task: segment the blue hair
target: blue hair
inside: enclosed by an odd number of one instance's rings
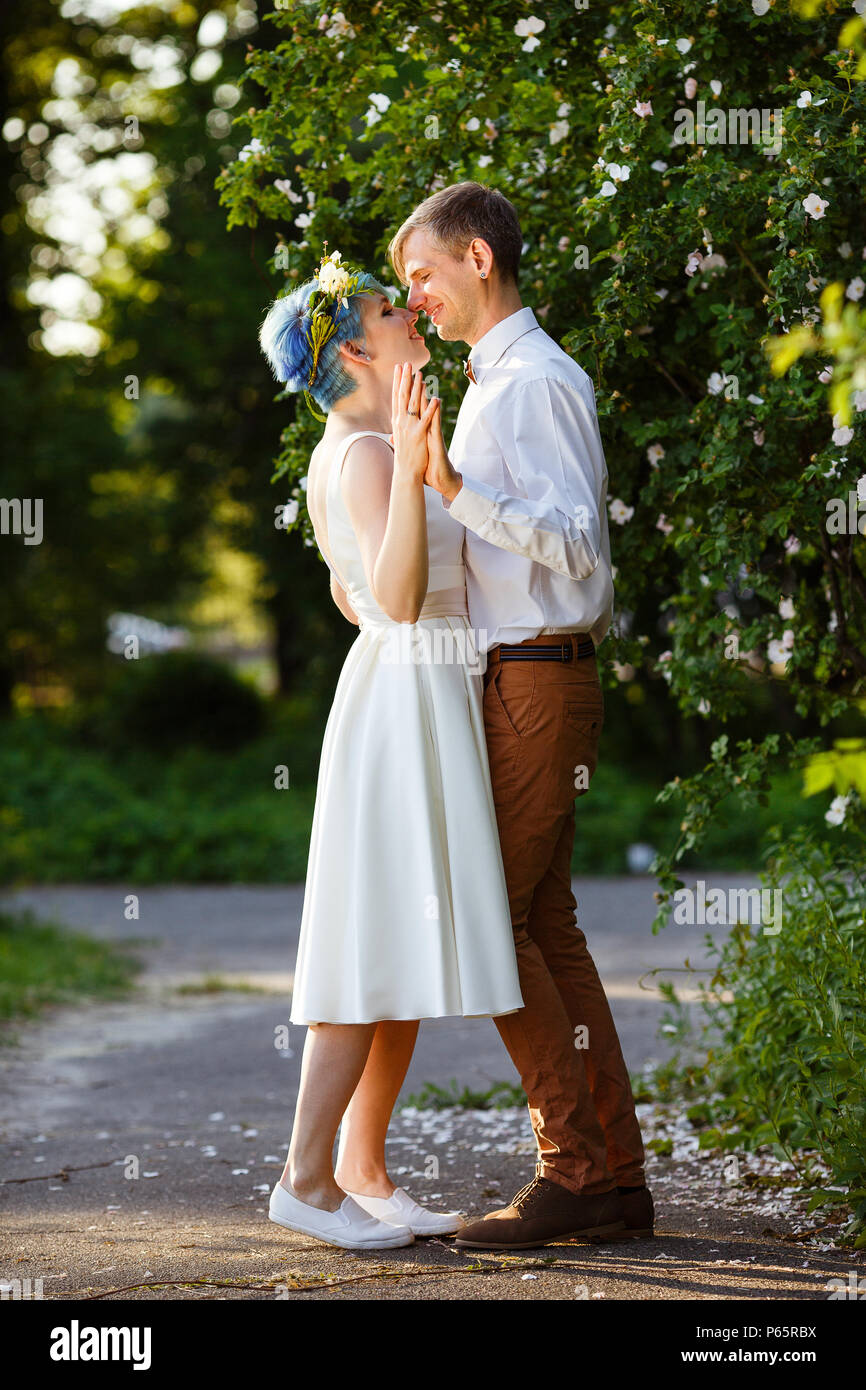
[[[308,310],[310,296],[319,286],[314,278],[273,302],[260,329],[259,342],[276,379],[285,383],[287,391],[300,393],[307,390],[322,410],[327,411],[340,399],[356,389],[357,383],[342,364],[339,347],[342,342],[363,339],[361,316],[362,302],[368,295],[356,292],[350,296],[346,306],[333,310],[336,331],[321,350],[313,383],[308,386],[313,357],[308,335],[310,322]],[[379,292],[391,298],[384,286],[370,274],[363,272],[358,275],[358,288]]]

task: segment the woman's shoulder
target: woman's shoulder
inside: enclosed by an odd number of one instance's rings
[[[388,436],[381,432],[369,431],[348,431],[329,437],[323,436],[313,451],[310,462],[311,466],[318,469],[329,466],[333,461],[344,462],[350,455],[354,463],[360,460],[391,460],[393,456],[392,448],[388,441]]]

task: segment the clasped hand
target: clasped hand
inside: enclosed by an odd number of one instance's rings
[[[441,403],[438,397],[428,398],[421,371],[413,373],[410,363],[395,366],[392,390],[392,440],[395,451],[395,474],[426,483],[451,501],[462,485],[461,475],[453,468],[445,447],[441,425]]]

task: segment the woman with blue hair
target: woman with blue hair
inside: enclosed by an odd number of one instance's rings
[[[323,740],[291,1012],[292,1023],[307,1025],[299,1094],[285,1169],[271,1196],[269,1216],[280,1225],[346,1248],[378,1249],[411,1244],[416,1235],[453,1234],[463,1225],[459,1214],[429,1212],[390,1180],[384,1158],[389,1120],[413,1053],[419,1018],[499,1016],[523,1007],[485,744],[480,648],[469,626],[463,558],[464,530],[426,483],[429,429],[438,424],[439,400],[428,398],[421,375],[430,353],[416,326],[417,313],[394,305],[387,289],[367,273],[349,270],[336,252],[323,260],[315,278],[272,304],[259,336],[275,377],[300,394],[326,426],[308,466],[307,505],[337,607],[360,630],[341,672]],[[340,1144],[335,1168],[332,1148],[339,1127]]]

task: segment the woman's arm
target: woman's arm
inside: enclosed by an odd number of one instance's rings
[[[360,620],[349,603],[346,591],[332,572],[330,583],[330,590],[333,601],[349,622],[358,625]]]
[[[395,369],[393,405],[394,454],[384,440],[366,435],[348,447],[341,482],[343,494],[359,545],[367,581],[374,599],[393,621],[416,623],[427,592],[428,562],[426,510],[423,481],[427,465],[427,430],[435,405],[427,401],[419,371],[413,385],[409,368]],[[409,415],[410,410],[419,411],[418,416]]]

